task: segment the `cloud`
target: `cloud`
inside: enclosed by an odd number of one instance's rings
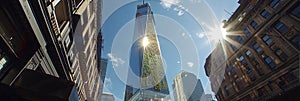
[[[179,11],[178,12],[178,16],[181,16],[185,13],[181,10]]]
[[[191,2],[196,3],[201,3],[203,1],[201,0],[190,0]]]
[[[187,11],[189,10],[187,9],[181,5],[179,5],[175,7],[174,6],[173,10],[176,11],[178,16],[182,16],[186,10]]]
[[[171,8],[172,5],[176,5],[181,2],[179,1],[181,0],[159,0],[161,1],[160,4],[165,8]]]
[[[110,59],[110,60],[112,63],[113,67],[117,67],[125,63],[125,61],[120,58],[119,58],[115,56],[111,53],[108,53],[107,55]]]
[[[160,0],[161,2],[160,3],[163,7],[164,8],[169,9],[173,6],[171,5],[176,5],[173,10],[176,11],[178,16],[182,16],[186,10],[187,11],[189,10],[187,9],[180,4],[182,2],[179,0]]]
[[[203,38],[205,36],[204,33],[196,33],[196,34],[199,38]]]
[[[193,67],[194,65],[194,63],[192,62],[187,62],[187,64],[189,67]]]

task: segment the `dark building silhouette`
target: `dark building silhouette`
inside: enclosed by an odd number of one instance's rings
[[[78,55],[81,50],[74,44],[79,40],[75,40],[74,35],[80,33],[80,30],[87,26],[93,28],[93,35],[97,36],[100,30],[101,16],[101,0],[94,0],[92,1],[82,0],[10,0],[8,1],[3,1],[0,5],[0,65],[0,77],[1,85],[0,90],[8,93],[1,95],[1,99],[16,100],[50,100],[55,101],[64,100],[98,100],[99,93],[98,92],[100,78],[99,80],[95,79],[100,77],[97,69],[97,65],[93,65],[96,71],[93,75],[93,79],[87,80],[82,77],[89,74],[85,72],[83,72],[78,68],[83,68],[79,63]],[[92,54],[96,55],[97,48],[86,51]],[[97,47],[97,39],[90,39],[94,42],[93,46]],[[98,65],[96,56],[91,57],[96,60],[93,63]],[[92,27],[87,24],[81,25],[87,22],[92,22]],[[77,24],[84,26],[85,27],[78,27]],[[88,18],[83,21],[82,19],[86,17]],[[98,16],[94,18],[88,16],[93,16]],[[91,11],[88,15],[87,11]]]

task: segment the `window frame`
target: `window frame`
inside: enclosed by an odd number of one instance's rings
[[[269,4],[270,7],[274,9],[276,9],[278,6],[281,0],[272,0]]]
[[[258,25],[259,24],[255,21],[252,21],[250,24],[250,25],[253,29],[257,29]]]
[[[236,52],[237,48],[235,45],[231,44],[231,47],[234,52],[235,50]]]
[[[290,14],[298,18],[300,18],[300,3],[298,3],[295,7],[294,6],[290,12]],[[294,12],[297,11],[298,10],[298,12]],[[298,14],[297,15],[297,13],[298,13]]]
[[[261,38],[264,42],[266,44],[269,46],[273,44],[273,40],[267,35],[265,35],[262,37]]]
[[[249,29],[247,28],[244,29],[244,35],[245,33],[246,37],[250,37],[251,35],[251,33]]]
[[[253,56],[250,50],[246,50],[245,53],[248,58],[254,57]]]
[[[274,30],[276,30],[280,33],[284,33],[288,32],[289,28],[289,26],[288,26],[282,22],[281,21],[277,21],[277,23],[276,21],[273,27],[276,29]]]
[[[237,39],[238,43],[243,44],[245,42],[243,38],[244,37],[238,36]]]
[[[270,18],[271,14],[272,13],[268,12],[265,8],[260,14],[263,18],[267,19]]]
[[[278,56],[280,58],[280,60],[285,61],[288,60],[288,57],[286,54],[281,48],[277,48],[274,52],[276,56]],[[279,51],[280,51],[280,52]],[[278,52],[279,52],[279,53]]]
[[[252,48],[256,51],[254,52],[261,53],[263,50],[260,45],[256,42],[253,44],[252,43]],[[259,48],[260,51],[258,51]],[[257,46],[257,47],[256,48],[256,46]]]
[[[274,61],[271,57],[267,56],[264,58],[264,61],[268,66],[270,69],[274,69],[276,66],[276,65]],[[269,60],[269,61],[268,62],[268,60]]]

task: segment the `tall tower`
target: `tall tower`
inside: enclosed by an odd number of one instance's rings
[[[202,94],[204,94],[204,92],[200,79],[197,79],[196,75],[193,74],[185,71],[181,71],[174,79],[173,89],[173,93],[175,101],[200,101]]]
[[[125,94],[125,101],[131,100],[135,101],[146,100],[168,100],[170,99],[169,95],[169,91],[164,70],[164,68],[160,50],[160,48],[155,29],[155,24],[153,14],[148,3],[142,5],[138,5],[137,10],[135,22],[135,28],[133,40],[133,44],[131,48],[130,59],[130,68],[128,72],[127,83]]]

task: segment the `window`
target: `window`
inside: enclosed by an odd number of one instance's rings
[[[297,78],[293,73],[294,72],[289,72],[285,74],[284,73],[283,77],[285,80],[286,81],[289,83],[298,79]]]
[[[280,1],[281,0],[272,0],[269,4],[270,7],[274,9],[277,7]]]
[[[294,8],[291,13],[293,13],[291,14],[297,17],[300,18],[300,4],[298,4],[297,7]]]
[[[1,60],[0,58],[0,70],[6,65],[7,61],[7,60],[4,56]]]
[[[245,43],[244,42],[243,38],[239,36],[237,39],[237,41],[241,44]]]
[[[298,47],[299,50],[300,48],[300,36],[297,36],[292,39],[292,43],[297,47]]]
[[[230,73],[233,74],[235,74],[235,68],[231,65],[229,69],[230,69]]]
[[[247,63],[243,56],[240,56],[239,59],[240,62],[245,65],[246,63],[247,65]]]
[[[287,32],[288,28],[288,26],[287,26],[281,22],[279,21],[277,22],[276,22],[275,26],[274,26],[276,30],[280,32],[281,33]]]
[[[70,43],[70,38],[68,34],[65,40],[65,43],[66,47],[70,47],[69,46],[71,42]]]
[[[272,59],[268,56],[266,56],[266,58],[264,60],[271,69],[275,67],[276,66]]]
[[[244,30],[244,34],[248,37],[250,37],[251,33],[248,28],[245,28]]]
[[[240,16],[238,20],[238,21],[242,21],[243,19],[244,18]]]
[[[249,66],[245,66],[245,67],[247,74],[250,74],[248,75],[252,74],[252,70]]]
[[[279,48],[275,50],[275,54],[283,61],[286,61],[288,57],[280,48]]]
[[[253,49],[258,53],[262,52],[262,48],[260,47],[258,43],[254,43],[253,45]]]
[[[227,96],[230,95],[229,89],[226,85],[224,88],[224,89]]]
[[[252,57],[251,51],[249,50],[248,50],[244,53],[248,56],[246,57]]]
[[[271,38],[267,35],[264,35],[262,38],[264,42],[268,45],[271,45],[273,41],[271,40],[273,39],[269,39]]]
[[[255,21],[253,21],[252,20],[251,25],[255,30],[258,26],[258,25]]]
[[[252,5],[248,5],[247,9],[248,7],[248,10],[252,10],[253,8],[253,6]]]
[[[232,48],[234,52],[235,50],[236,52],[237,48],[236,46],[231,44],[231,48]]]
[[[72,63],[74,59],[74,54],[72,50],[71,50],[69,54],[69,59],[71,64]]]
[[[271,14],[266,10],[264,10],[259,14],[266,19],[270,17]]]
[[[244,12],[241,14],[245,17],[247,13],[248,12]]]

